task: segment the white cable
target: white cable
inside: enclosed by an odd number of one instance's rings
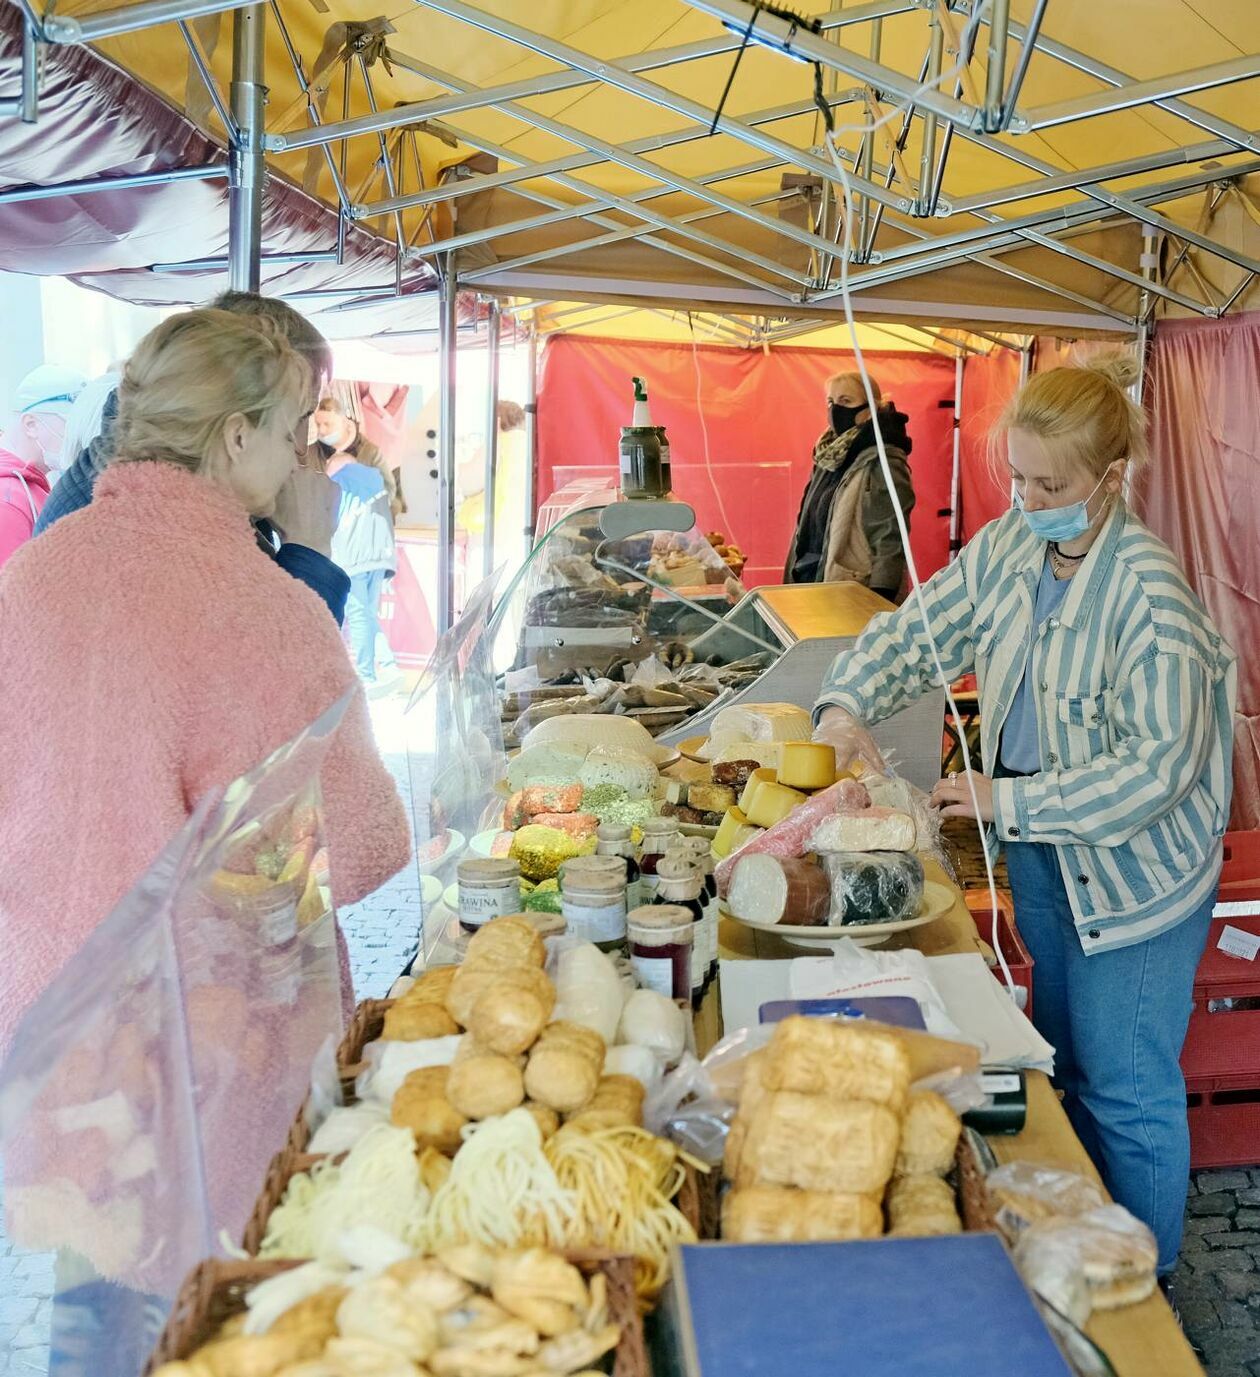
[[[980,837],[992,914],[992,945],[1011,999],[1016,1000],[1014,981],[1001,944],[997,890],[980,810],[971,756],[962,719],[940,657],[909,539],[909,534],[891,472],[879,418],[879,410],[859,340],[849,286],[849,266],[852,249],[852,192],[848,174],[838,151],[838,133],[872,133],[902,113],[899,107],[879,121],[851,126],[827,134],[826,145],[838,175],[843,195],[844,221],[844,250],[841,256],[841,299],[858,369],[870,413],[881,470],[890,495],[914,595],[931,652],[938,680],[944,691],[962,752],[964,771]],[[920,93],[954,77],[964,64],[962,58],[951,71],[917,88],[910,98],[911,105]],[[967,29],[977,27],[989,1],[981,0]],[[969,31],[960,44],[960,52],[969,51]]]
[[[702,378],[697,341],[692,313],[688,310],[687,317],[690,334],[696,383],[695,403],[701,427],[706,471],[711,488],[716,498],[727,542],[743,548],[737,538],[725,506],[721,485],[717,482],[712,465],[708,430],[702,402]]]

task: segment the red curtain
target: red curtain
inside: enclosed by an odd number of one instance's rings
[[[981,527],[1004,513],[1010,507],[1009,486],[1003,479],[1001,466],[994,461],[990,435],[992,428],[1019,385],[1020,355],[1005,349],[995,349],[990,355],[969,357],[965,362],[960,447],[962,529],[964,541],[970,540]]]
[[[1252,651],[1260,636],[1260,312],[1219,322],[1160,321],[1151,355],[1152,460],[1136,484],[1136,501],[1143,518],[1177,553],[1195,590],[1239,656],[1239,696],[1236,716],[1234,828],[1260,829],[1260,659]]]
[[[747,554],[746,584],[778,583],[811,464],[813,444],[826,426],[825,383],[829,375],[853,369],[853,356],[837,351],[786,348],[768,351],[712,346],[562,336],[549,340],[542,354],[538,400],[538,492],[543,500],[570,477],[616,472],[620,426],[629,423],[632,401],[631,376],[646,378],[654,422],[668,428],[675,492],[695,507],[702,531],[720,530]],[[911,524],[912,547],[921,576],[925,578],[947,562],[951,474],[954,362],[942,355],[868,354],[868,365],[886,397],[907,414],[914,449],[910,459],[917,499]]]

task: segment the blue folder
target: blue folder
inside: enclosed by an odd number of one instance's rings
[[[976,1233],[937,1238],[889,1238],[859,1242],[756,1245],[705,1243],[675,1249],[674,1275],[659,1308],[652,1342],[655,1377],[1071,1377],[1071,1370],[1038,1313],[1003,1244],[996,1235]]]
[[[773,1001],[760,1005],[759,1020],[762,1024],[776,1022],[795,1015],[856,1019],[867,1018],[901,1028],[924,1030],[926,1026],[921,1007],[916,999],[908,996],[873,996],[867,997],[791,1000]]]

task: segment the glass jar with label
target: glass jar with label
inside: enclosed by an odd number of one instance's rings
[[[568,934],[580,940],[593,942],[604,952],[624,951],[626,938],[627,890],[625,861],[620,856],[595,856],[567,860],[561,867],[560,878],[562,913]]]
[[[631,965],[636,982],[641,987],[654,990],[685,1006],[690,1004],[692,950],[695,926],[693,915],[688,908],[669,904],[648,904],[635,909],[627,915],[627,934]]]
[[[707,964],[706,984],[711,985],[718,975],[720,913],[711,844],[708,839],[699,837],[685,837],[694,862],[701,872],[704,882],[702,901],[705,913],[704,924],[706,930]]]
[[[482,926],[495,918],[521,912],[520,864],[508,858],[474,858],[462,861],[457,868],[458,914],[461,930],[473,934]]]
[[[640,893],[644,902],[650,902],[657,892],[657,867],[668,851],[671,843],[680,837],[677,823],[672,818],[657,817],[646,819],[642,825],[642,840],[639,859],[640,875]]]
[[[605,823],[597,828],[597,856],[618,856],[626,862],[626,893],[628,910],[642,903],[639,864],[635,856],[631,827],[625,824]]]
[[[695,928],[692,945],[691,1000],[694,1007],[698,1007],[704,992],[707,967],[707,948],[705,944],[704,911],[702,902],[703,876],[693,863],[689,849],[684,855],[675,849],[657,863],[658,887],[653,904],[683,907],[691,914]]]

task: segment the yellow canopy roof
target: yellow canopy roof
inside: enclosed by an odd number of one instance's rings
[[[829,8],[825,0],[799,0],[799,25],[736,0],[402,0],[385,11],[369,0],[281,0],[265,8],[268,165],[401,246],[411,261],[447,255],[463,286],[503,297],[722,313],[764,323],[769,336],[836,319],[847,222],[853,307],[863,320],[1061,334],[1131,333],[1145,312],[1210,315],[1260,306],[1260,4],[1252,0],[873,0]],[[232,71],[232,14],[214,14],[100,38],[99,49],[223,140],[225,124],[196,68],[203,61],[226,106]],[[116,5],[58,4],[53,30],[109,33]],[[815,60],[851,185],[848,216],[815,98]]]

